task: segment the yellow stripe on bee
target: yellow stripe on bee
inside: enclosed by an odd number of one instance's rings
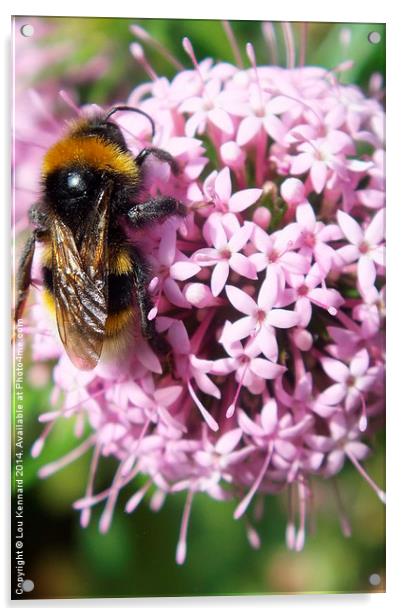
[[[133,268],[132,266],[132,262],[128,253],[124,249],[118,252],[111,252],[109,259],[109,270],[111,274],[119,275],[130,274]]]
[[[115,337],[119,334],[132,322],[133,312],[131,308],[128,308],[117,313],[108,316],[105,325],[105,333],[106,337],[111,338]],[[46,308],[53,316],[55,313],[55,302],[52,293],[47,289],[43,289],[43,301]]]
[[[42,169],[43,176],[45,177],[50,173],[59,169],[73,165],[87,165],[102,171],[113,171],[128,176],[133,180],[138,179],[138,167],[130,153],[121,151],[118,146],[103,139],[97,136],[86,136],[82,137],[73,135],[60,140],[48,150],[43,160]]]
[[[130,307],[115,314],[109,315],[107,318],[105,326],[105,332],[107,337],[113,337],[117,335],[124,329],[128,326],[132,319],[133,313]]]
[[[43,292],[43,298],[45,306],[51,314],[55,314],[55,304],[53,295],[48,289],[44,289]]]

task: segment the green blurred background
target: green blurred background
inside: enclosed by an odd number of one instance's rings
[[[123,513],[123,504],[140,483],[124,490],[120,496],[110,531],[105,537],[98,532],[99,507],[95,512],[88,529],[80,529],[78,515],[70,505],[84,494],[90,461],[90,453],[47,480],[39,480],[36,473],[42,465],[60,457],[75,446],[74,425],[69,421],[60,421],[56,426],[39,459],[25,458],[25,551],[27,576],[35,582],[35,589],[23,598],[97,597],[307,592],[364,592],[385,590],[385,514],[383,506],[354,468],[347,464],[337,480],[352,524],[353,536],[347,539],[340,532],[331,485],[317,479],[313,485],[317,512],[314,534],[309,533],[303,553],[290,552],[285,548],[286,498],[280,495],[267,498],[264,517],[256,523],[263,545],[258,551],[252,550],[247,541],[243,521],[233,521],[234,503],[218,503],[202,495],[195,496],[188,537],[188,557],[184,566],[175,565],[175,552],[185,495],[172,495],[158,514],[150,512],[147,498],[133,515]],[[133,87],[148,78],[129,53],[129,44],[135,40],[128,27],[135,23],[146,29],[188,68],[189,61],[181,46],[183,35],[191,38],[198,60],[208,57],[233,63],[232,53],[221,23],[216,21],[109,19],[91,18],[41,18],[52,27],[38,44],[51,47],[65,41],[74,43],[68,58],[57,61],[32,77],[31,85],[38,87],[49,78],[57,80],[61,88],[70,88],[73,82],[79,103],[105,104],[125,99]],[[385,29],[380,24],[309,24],[307,63],[331,68],[348,58],[354,60],[354,66],[342,76],[342,82],[355,82],[366,90],[372,72],[385,73]],[[26,354],[25,444],[26,452],[40,433],[39,414],[49,409],[51,366],[34,366]],[[260,22],[231,22],[246,65],[245,42],[253,42],[259,63],[269,63],[269,55],[262,35]],[[367,470],[382,487],[385,483],[385,432],[379,432],[373,444],[375,454],[366,463]],[[106,57],[109,66],[96,79],[81,81],[78,77],[80,68],[97,56]],[[147,57],[156,72],[171,78],[176,71],[158,51],[146,46]],[[110,485],[116,464],[112,458],[102,461],[97,480],[97,491]],[[281,64],[285,65],[285,51],[280,26],[276,24]],[[369,44],[367,36],[373,30],[380,32],[382,39],[378,45]],[[340,44],[341,32],[350,30],[350,42],[347,48]],[[370,585],[369,576],[378,573],[382,580],[376,588]],[[293,24],[298,38],[300,24]]]

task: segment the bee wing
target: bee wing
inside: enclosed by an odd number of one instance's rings
[[[82,370],[92,370],[97,364],[102,351],[107,317],[107,277],[108,273],[107,246],[108,208],[110,193],[110,187],[100,192],[95,214],[86,227],[81,244],[80,251],[78,251],[71,229],[58,218],[54,219],[52,225],[53,261],[53,287],[56,310],[56,317],[59,334],[66,351],[74,365]]]
[[[97,202],[92,214],[85,228],[79,251],[83,267],[97,288],[102,291],[107,305],[108,291],[107,283],[108,277],[108,237],[109,207],[112,184],[109,182],[106,186],[101,189],[97,198]]]

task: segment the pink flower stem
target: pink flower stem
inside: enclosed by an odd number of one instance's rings
[[[256,156],[255,163],[256,169],[255,173],[256,183],[257,186],[261,186],[263,185],[266,173],[266,155],[265,155],[267,143],[267,135],[264,130],[261,130],[259,135],[258,135],[256,147]]]
[[[240,380],[238,383],[234,398],[232,402],[228,408],[226,412],[226,418],[228,418],[232,417],[235,411],[240,392],[243,386],[243,382],[248,368],[249,366],[248,362],[246,362],[243,370],[241,376]]]
[[[110,487],[95,495],[89,497],[85,497],[80,499],[73,504],[74,509],[80,509],[93,506],[101,502],[106,499],[110,495],[111,487]],[[131,472],[131,473],[122,480],[120,484],[120,488],[122,488],[133,480],[140,470],[138,464]]]
[[[181,524],[180,530],[179,539],[176,552],[176,562],[180,565],[184,563],[186,557],[187,547],[187,535],[190,515],[194,492],[190,489],[187,493]]]
[[[117,470],[110,488],[107,501],[99,522],[99,529],[102,534],[106,533],[109,529],[113,515],[114,510],[121,487],[122,470],[125,462],[124,459],[120,464]]]
[[[89,477],[86,491],[85,498],[90,498],[93,492],[93,488],[96,471],[98,464],[100,453],[101,448],[99,444],[96,444],[94,448],[93,455],[91,461],[89,473]],[[87,507],[82,509],[80,517],[80,523],[82,527],[86,528],[89,524],[91,513],[91,507]]]
[[[295,376],[297,382],[301,380],[301,379],[305,374],[305,368],[303,359],[300,351],[294,343],[293,339],[289,336],[291,343],[292,351],[294,364]]]
[[[345,537],[350,537],[352,533],[351,526],[344,507],[341,497],[339,488],[338,483],[335,477],[333,477],[332,481],[336,504],[337,506],[340,525],[342,532]]]
[[[235,167],[234,172],[237,184],[237,188],[240,190],[245,189],[247,185],[246,173],[245,172],[245,168],[244,166],[242,167]]]
[[[305,538],[306,515],[307,493],[304,478],[300,478],[298,481],[299,512],[299,529],[296,536],[295,549],[296,551],[300,551],[303,549]]]
[[[96,436],[97,435],[93,434],[77,447],[64,456],[60,458],[56,461],[50,463],[42,467],[39,472],[39,476],[42,478],[46,477],[58,471],[62,468],[68,465],[83,455],[93,446],[96,441]]]
[[[341,310],[337,310],[336,316],[341,323],[348,329],[359,334],[360,334],[360,330],[357,324],[351,319],[342,311]]]
[[[192,351],[196,356],[199,351],[202,342],[204,342],[204,338],[207,331],[208,330],[213,319],[215,317],[216,309],[211,309],[204,319],[200,324],[196,331],[193,335],[191,339],[191,345]]]
[[[239,504],[234,513],[234,518],[238,519],[244,514],[250,503],[254,495],[258,489],[263,479],[268,467],[270,463],[273,452],[273,445],[271,441],[268,445],[268,450],[264,462],[258,475],[254,483],[246,496]]]
[[[276,66],[279,64],[278,59],[278,46],[274,27],[271,22],[265,22],[262,26],[263,35],[267,45],[269,53],[270,64]]]
[[[308,30],[308,23],[305,23],[305,22],[300,24],[300,39],[299,62],[299,66],[304,66],[306,59],[307,42]]]
[[[288,22],[281,23],[285,42],[286,54],[286,60],[287,68],[292,69],[295,67],[295,46],[293,32],[291,24]]]
[[[293,501],[293,484],[288,485],[288,500],[287,498],[288,504],[288,521],[286,529],[286,542],[289,550],[295,550],[295,515]]]
[[[225,32],[229,41],[237,66],[241,68],[245,68],[241,57],[240,50],[237,43],[232,27],[229,21],[223,19],[222,24]]]
[[[358,471],[372,488],[383,503],[385,503],[385,492],[379,488],[372,478],[371,478],[357,459],[350,451],[345,451],[346,454],[354,465]]]

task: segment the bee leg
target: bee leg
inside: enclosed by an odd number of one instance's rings
[[[160,196],[160,197],[153,198],[144,203],[134,205],[128,212],[127,215],[131,223],[136,227],[142,227],[157,222],[162,222],[166,219],[174,215],[181,216],[186,216],[186,209],[184,205],[173,197]]]
[[[148,318],[149,313],[154,306],[149,294],[148,289],[149,278],[148,273],[149,268],[139,251],[132,248],[133,257],[132,261],[133,267],[135,289],[140,315],[140,324],[143,337],[147,340],[155,351],[162,354],[167,354],[170,350],[168,345],[155,329],[155,321]]]
[[[36,238],[34,233],[31,234],[26,243],[20,260],[16,285],[16,305],[14,315],[14,320],[16,324],[23,314],[23,313],[31,281],[31,270],[35,247],[35,242]]]
[[[39,202],[33,204],[29,209],[28,215],[30,221],[39,233],[42,233],[46,231],[48,217],[46,213],[43,209],[43,205]]]
[[[14,314],[14,319],[15,323],[22,317],[30,286],[32,281],[31,276],[32,263],[35,249],[35,241],[42,241],[47,232],[45,228],[36,228],[28,238],[25,245],[20,260],[16,280],[16,304]]]
[[[174,175],[178,175],[179,171],[179,166],[177,162],[172,155],[164,150],[154,147],[150,147],[144,149],[139,153],[135,159],[135,161],[140,167],[148,156],[152,155],[159,160],[168,163]]]

